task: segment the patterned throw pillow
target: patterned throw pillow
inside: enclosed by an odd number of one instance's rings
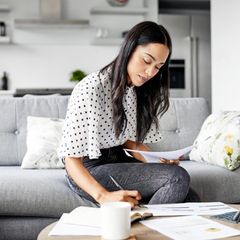
[[[62,129],[64,121],[63,119],[47,118],[29,116],[27,119],[27,151],[23,159],[22,163],[21,168],[63,168],[64,166],[61,160],[58,159],[57,153],[57,149],[62,137]]]
[[[240,166],[240,111],[226,111],[222,112],[211,114],[205,121],[198,136],[194,142],[192,151],[189,156],[191,161],[192,160],[203,162],[207,162],[211,164],[218,165],[226,168],[230,170],[234,170]]]

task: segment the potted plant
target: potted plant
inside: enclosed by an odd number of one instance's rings
[[[78,69],[74,71],[71,73],[70,81],[74,82],[78,82],[81,81],[87,74],[83,71]]]

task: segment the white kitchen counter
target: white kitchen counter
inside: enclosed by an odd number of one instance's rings
[[[0,90],[0,97],[13,97],[13,96],[15,92],[15,90]]]

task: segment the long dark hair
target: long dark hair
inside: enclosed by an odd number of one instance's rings
[[[143,45],[151,43],[160,43],[166,45],[169,50],[169,55],[165,63],[154,77],[141,86],[136,88],[137,102],[137,123],[136,140],[138,143],[143,142],[152,124],[156,124],[156,127],[159,128],[158,119],[159,115],[162,116],[167,110],[169,106],[169,72],[168,68],[170,56],[172,51],[171,39],[166,29],[162,26],[150,21],[146,21],[138,24],[128,31],[117,57],[109,64],[102,69],[101,72],[105,71],[111,67],[111,94],[113,109],[113,120],[116,137],[118,138],[122,132],[126,129],[127,121],[123,105],[123,98],[127,84],[127,66],[130,58],[135,49],[139,45]]]

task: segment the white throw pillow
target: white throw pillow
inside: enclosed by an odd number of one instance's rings
[[[57,153],[57,149],[62,137],[62,129],[64,121],[63,119],[53,118],[38,117],[28,116],[27,121],[27,151],[23,159],[22,163],[21,168],[64,168],[64,165],[61,160],[58,159]]]
[[[198,136],[194,142],[194,146],[189,156],[191,161],[192,160],[203,162],[207,162],[211,164],[218,165],[230,170],[234,170],[240,166],[240,111],[226,111],[212,114],[206,119],[204,123]]]

